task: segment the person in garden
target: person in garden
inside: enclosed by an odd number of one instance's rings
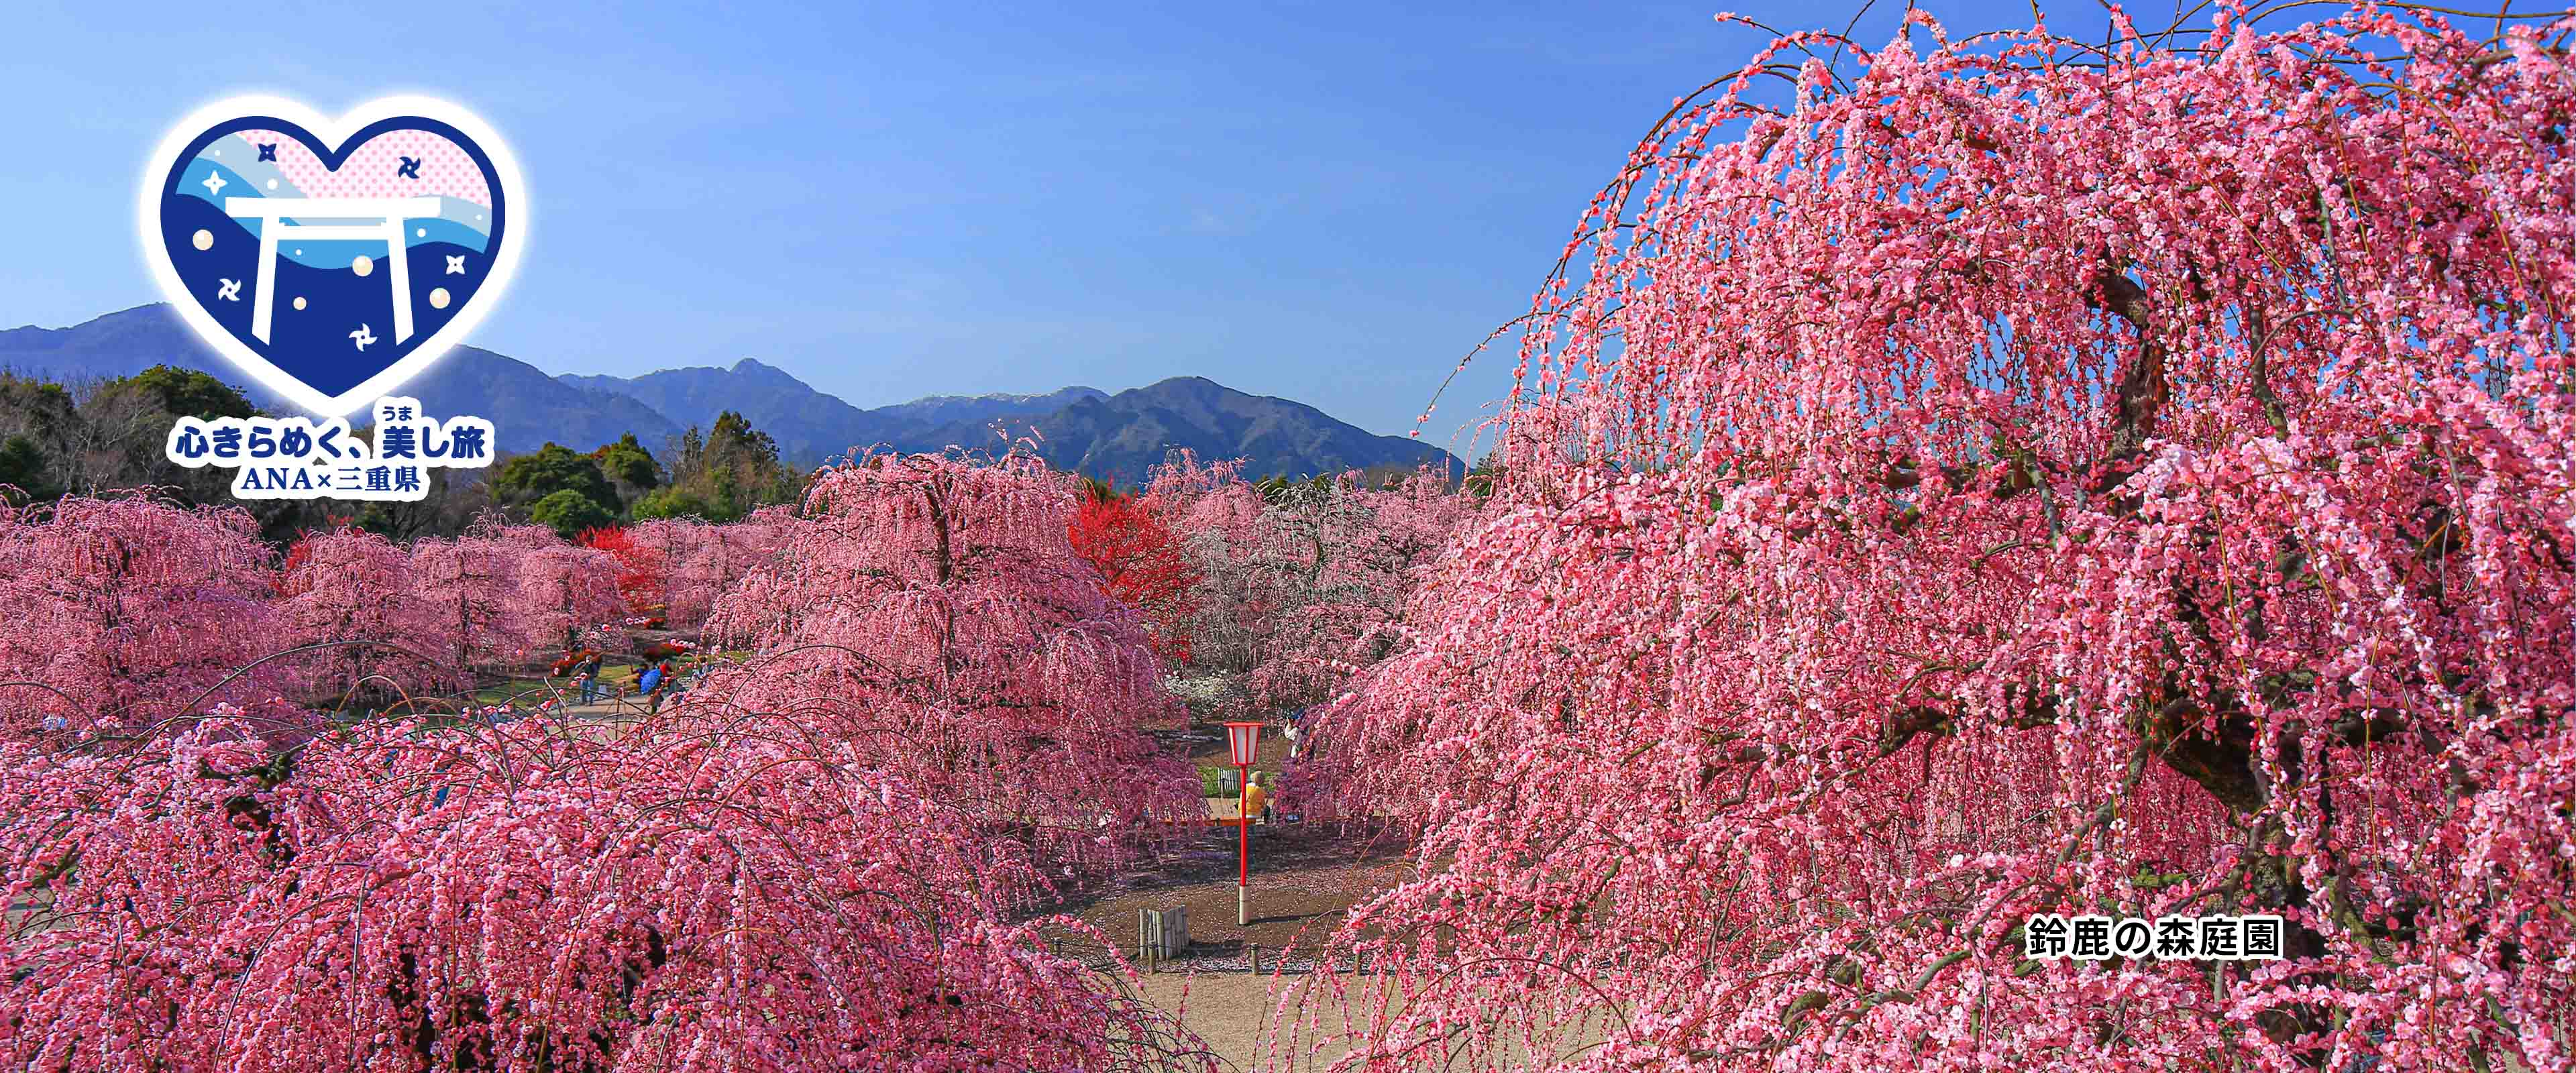
[[[641,689],[649,698],[648,711],[656,713],[671,690],[664,688],[672,682],[673,673],[669,661],[665,660],[653,666],[641,684]]]
[[[706,676],[706,670],[703,666],[685,673],[673,671],[662,692],[663,696],[671,702],[675,702]]]
[[[602,668],[602,656],[596,652],[590,652],[575,670],[581,704],[594,703],[604,695],[605,690],[599,678]]]
[[[1263,822],[1268,806],[1267,795],[1259,780],[1260,776],[1258,772],[1253,772],[1248,775],[1242,794],[1241,815],[1254,822]]]
[[[639,667],[636,682],[638,693],[649,697],[654,695],[663,677],[662,668],[656,664],[644,664]]]

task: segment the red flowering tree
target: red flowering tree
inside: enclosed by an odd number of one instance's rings
[[[271,604],[277,581],[274,552],[259,540],[254,520],[238,509],[189,509],[137,495],[74,499],[0,508],[0,659],[0,736],[21,737],[57,720],[71,732],[129,729],[179,714],[197,697],[262,702],[294,686],[289,663],[273,662],[235,674],[285,646]]]
[[[1192,593],[1201,579],[1198,570],[1183,553],[1180,543],[1160,516],[1160,503],[1147,495],[1121,494],[1109,486],[1084,484],[1068,534],[1075,553],[1098,570],[1112,599],[1139,610],[1147,621],[1154,650],[1168,661],[1186,662],[1190,652],[1186,621],[1193,610]]]
[[[847,743],[870,769],[883,771],[1029,845],[1049,866],[1083,869],[1122,860],[1147,820],[1203,816],[1192,770],[1160,751],[1143,727],[1177,720],[1179,709],[1159,685],[1159,664],[1136,612],[1109,599],[1068,538],[1074,497],[1070,479],[1023,455],[982,463],[929,455],[866,455],[815,478],[801,519],[782,523],[785,537],[774,556],[725,597],[708,632],[754,648],[748,669],[718,672],[698,690],[729,707],[787,714],[811,732]]]
[[[660,615],[667,610],[668,559],[661,549],[638,542],[628,527],[586,529],[579,536],[578,543],[586,547],[606,552],[616,559],[619,567],[616,583],[620,595],[629,610],[638,615]]]
[[[480,523],[459,538],[399,549],[353,530],[308,535],[272,609],[268,555],[238,512],[192,512],[141,501],[86,501],[0,517],[4,545],[110,599],[18,580],[0,592],[27,622],[79,643],[83,660],[50,656],[54,686],[77,698],[123,685],[95,707],[117,735],[0,741],[0,902],[10,908],[0,959],[0,1063],[14,1069],[273,1070],[1193,1069],[1211,1064],[1174,1022],[1080,962],[1053,955],[1039,929],[1083,926],[1024,914],[1064,865],[1119,856],[1145,808],[1197,808],[1187,775],[1123,720],[1153,711],[1152,662],[1132,613],[1106,600],[1065,542],[1066,486],[1042,471],[965,469],[872,503],[865,479],[844,479],[818,503],[825,520],[767,519],[805,565],[846,586],[787,594],[803,574],[763,571],[746,607],[776,630],[760,664],[703,684],[683,702],[603,736],[541,716],[497,726],[376,719],[339,727],[166,700],[284,640],[422,639],[458,675],[513,658],[513,646],[614,603],[614,558],[529,528]],[[905,506],[940,510],[942,525],[903,520]]]
[[[1596,1035],[1567,1065],[1591,1069],[2568,1069],[2576,831],[2576,454],[2576,250],[2570,22],[2475,31],[2370,8],[2275,32],[2220,7],[2207,35],[2140,35],[2118,16],[2109,46],[2027,32],[1960,41],[1917,12],[1900,40],[1868,54],[1826,34],[1787,39],[1659,125],[1601,197],[1534,310],[1492,510],[1410,607],[1423,641],[1379,668],[1324,730],[1353,804],[1407,818],[1445,869],[1357,908],[1342,941],[1402,978],[1404,1006],[1375,1005],[1346,1068],[1502,1068]],[[2022,922],[2039,912],[2143,917],[2278,913],[2289,929],[2279,961],[2026,960]],[[1794,71],[1794,98],[1776,108],[1747,95],[1769,71]],[[1801,51],[1842,52],[1848,81]]]

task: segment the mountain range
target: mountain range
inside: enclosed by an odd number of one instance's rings
[[[1079,385],[1044,394],[940,395],[866,410],[814,388],[777,367],[746,358],[732,366],[667,369],[636,376],[548,375],[528,363],[481,348],[460,345],[402,390],[435,414],[473,414],[493,421],[502,451],[530,451],[549,441],[587,449],[630,432],[657,452],[688,427],[709,425],[721,411],[734,410],[775,439],[790,465],[809,466],[860,447],[929,452],[959,447],[995,452],[1025,437],[1051,465],[1128,485],[1138,482],[1172,450],[1188,448],[1207,460],[1244,458],[1246,476],[1296,476],[1389,465],[1461,464],[1444,450],[1408,438],[1370,434],[1300,402],[1243,393],[1201,377],[1180,377],[1114,394]],[[200,342],[168,306],[157,303],[108,314],[73,327],[0,329],[0,370],[60,380],[132,375],[159,363],[200,370],[239,386],[246,378]],[[244,391],[263,407],[284,411],[288,405],[253,384]]]
[[[1107,396],[1094,388],[1074,387],[1043,395],[935,396],[871,410],[857,408],[835,396],[815,390],[781,369],[748,358],[730,368],[696,367],[662,370],[634,377],[564,374],[555,379],[577,389],[629,397],[666,416],[697,415],[681,422],[701,424],[727,409],[738,412],[777,441],[783,458],[798,464],[811,464],[858,447],[882,444],[909,450],[937,449],[921,444],[922,434],[948,424],[1050,414],[1077,400]]]

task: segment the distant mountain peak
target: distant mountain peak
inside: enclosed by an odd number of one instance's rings
[[[753,358],[746,357],[739,360],[730,371],[737,376],[754,377],[810,390],[810,385],[783,369],[765,363]]]
[[[1385,466],[1444,465],[1461,474],[1465,466],[1444,450],[1403,437],[1375,435],[1334,419],[1314,407],[1290,400],[1249,394],[1200,376],[1181,376],[1111,395],[1087,394],[1050,413],[1002,417],[1004,436],[1015,441],[1035,431],[1035,450],[1056,467],[1125,483],[1141,483],[1176,450],[1187,449],[1206,460],[1244,459],[1246,476],[1304,476]],[[994,443],[992,415],[976,420],[959,420],[916,437],[921,443]]]
[[[1087,386],[1070,386],[1053,392],[1043,393],[1018,393],[996,392],[973,395],[944,394],[923,396],[898,406],[915,406],[925,404],[960,403],[1017,403],[1060,398],[1085,397],[1106,397],[1109,393]]]
[[[890,418],[923,426],[951,426],[962,423],[988,424],[995,419],[1032,416],[1054,412],[1082,401],[1107,397],[1107,393],[1095,388],[1078,386],[1040,394],[993,393],[972,396],[958,395],[933,395],[870,411]]]

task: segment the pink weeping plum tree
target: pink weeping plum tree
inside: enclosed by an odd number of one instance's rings
[[[543,525],[495,527],[492,534],[510,548],[516,559],[516,578],[506,619],[530,655],[574,646],[574,636],[583,629],[619,620],[628,608],[618,583],[627,568],[610,552],[566,541]]]
[[[507,617],[519,586],[515,548],[493,536],[492,527],[479,523],[453,538],[421,538],[409,547],[408,582],[419,617],[413,637],[441,660],[449,678],[461,684],[476,670],[505,662],[524,645]]]
[[[1407,611],[1422,642],[1375,669],[1325,729],[1347,803],[1415,826],[1434,872],[1355,909],[1342,944],[1399,976],[1407,1002],[1307,1022],[1356,1039],[1340,1068],[2303,1070],[2570,1070],[2576,924],[2576,522],[2576,191],[2574,21],[2461,20],[2368,7],[2276,31],[2222,5],[2198,33],[2143,33],[2117,14],[2107,48],[2030,30],[1964,40],[1920,12],[1875,52],[1828,34],[1795,35],[1672,110],[1600,195],[1530,315],[1493,504]],[[2025,960],[2021,925],[2038,912],[2131,917],[2276,912],[2290,922],[2280,961]]]
[[[1187,671],[1238,678],[1259,662],[1261,646],[1270,633],[1271,619],[1263,573],[1245,568],[1258,547],[1265,502],[1257,490],[1240,476],[1240,460],[1204,462],[1185,449],[1152,471],[1144,495],[1157,506],[1166,526],[1180,537],[1182,554],[1197,576],[1179,632],[1188,637]],[[1235,710],[1248,701],[1233,695],[1221,715],[1232,719],[1249,713]],[[1241,693],[1238,682],[1228,693]]]
[[[763,507],[730,524],[714,524],[692,519],[656,519],[637,523],[627,529],[629,542],[659,562],[662,603],[668,627],[684,631],[701,629],[721,597],[771,558],[795,519],[794,507]]]
[[[436,683],[422,659],[435,656],[417,635],[426,616],[410,582],[410,556],[385,537],[349,525],[305,533],[289,548],[274,609],[287,641],[314,649],[301,664],[315,669],[314,687],[346,698],[355,695],[387,696]]]
[[[1303,708],[1333,698],[1358,670],[1401,648],[1412,634],[1400,621],[1400,611],[1451,536],[1475,513],[1476,499],[1453,486],[1449,476],[1429,467],[1377,485],[1355,472],[1343,473],[1324,485],[1290,486],[1263,512],[1262,538],[1247,564],[1271,590],[1262,602],[1272,609],[1264,655],[1248,675],[1249,692],[1256,705],[1274,710]]]
[[[1122,861],[1156,820],[1203,816],[1193,771],[1161,750],[1145,728],[1179,721],[1179,708],[1159,684],[1159,663],[1138,613],[1106,596],[1098,571],[1074,552],[1067,530],[1078,494],[1072,478],[1017,453],[989,462],[931,455],[872,454],[818,475],[799,519],[782,521],[778,550],[723,598],[707,632],[753,650],[746,668],[715,672],[690,702],[781,715],[819,739],[843,743],[870,769],[903,779],[996,832],[1031,847],[1037,861],[1058,876]]]
[[[1255,713],[1300,708],[1331,698],[1359,668],[1382,659],[1408,636],[1399,612],[1449,539],[1475,512],[1478,501],[1431,467],[1375,483],[1354,470],[1314,482],[1269,482],[1259,488],[1241,479],[1237,463],[1204,463],[1186,454],[1157,469],[1147,495],[1175,531],[1189,534],[1183,549],[1200,576],[1189,619],[1193,662],[1209,670],[1241,674],[1246,705]]]
[[[450,685],[477,672],[524,663],[533,657],[568,646],[575,631],[621,617],[625,606],[616,584],[623,567],[611,553],[566,542],[543,526],[513,526],[485,517],[453,539],[426,538],[413,543],[407,566],[409,636],[417,649],[442,661]]]
[[[262,740],[268,727],[227,707],[118,748],[53,751],[19,741],[0,745],[0,867],[6,868],[10,939],[0,946],[0,1062],[12,1069],[142,1071],[549,1070],[553,1071],[1211,1069],[1174,1023],[1081,964],[1051,954],[1039,928],[1078,923],[1005,917],[1038,881],[1024,846],[985,836],[982,821],[874,767],[855,742],[821,740],[787,720],[682,706],[635,723],[614,737],[550,732],[540,721],[497,727],[368,720],[279,748]]]
[[[0,669],[0,736],[20,737],[49,728],[74,734],[126,732],[189,711],[198,699],[258,703],[294,686],[293,667],[285,663],[250,666],[273,650],[279,631],[273,606],[277,559],[248,515],[236,509],[186,508],[138,494],[103,498],[73,498],[21,507],[0,506]]]

